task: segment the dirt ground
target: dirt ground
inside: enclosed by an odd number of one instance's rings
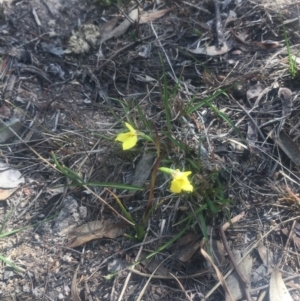
[[[147,1],[26,0],[2,2],[0,13],[1,98],[0,103],[0,256],[0,300],[98,300],[230,300],[230,293],[233,300],[300,300],[299,259],[300,237],[299,211],[300,197],[299,71],[300,33],[299,4],[289,1],[278,2],[241,0],[217,2],[209,1]],[[193,195],[170,193],[166,176],[158,173],[156,189],[151,188],[151,173],[155,156],[154,146],[139,146],[125,153],[115,139],[116,135],[124,130],[124,120],[142,128],[149,121],[160,141],[163,152],[162,164],[184,167],[186,161],[200,170],[193,177],[194,186],[198,187]],[[160,204],[147,221],[147,234],[141,242],[128,237],[135,234],[133,227],[124,221],[114,193],[137,220],[142,220],[150,193],[154,205]],[[142,191],[131,193],[124,189],[107,188],[94,185],[75,186],[59,169],[54,158],[64,167],[74,170],[86,183],[119,183],[145,187]],[[282,295],[287,288],[292,299]],[[169,138],[162,138],[168,129]],[[179,141],[179,146],[167,141]],[[172,123],[166,121],[169,113]],[[166,110],[166,98],[170,111]]]

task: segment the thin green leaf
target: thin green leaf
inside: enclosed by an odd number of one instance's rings
[[[177,225],[182,224],[182,223],[191,219],[194,218],[203,211],[207,209],[207,204],[203,204],[205,205],[202,205],[195,210],[195,211],[190,214],[185,218],[183,219],[178,223],[177,224]]]
[[[210,198],[206,197],[205,200],[208,205],[208,210],[209,208],[211,212],[215,214],[217,214],[219,211],[215,206],[213,202],[212,202]]]
[[[188,147],[186,145],[179,141],[173,138],[171,132],[164,132],[164,134],[175,146],[179,147],[182,151],[187,152],[188,152]]]
[[[24,270],[18,267],[11,261],[4,257],[5,256],[0,255],[0,260],[1,260],[11,267],[18,272],[24,272]]]
[[[145,128],[149,131],[153,130],[152,129],[151,127],[152,127],[151,123],[149,122],[145,116],[145,115],[142,110],[140,106],[141,105],[137,105],[136,107],[140,118],[144,126],[144,128]]]
[[[201,162],[193,160],[194,159],[187,158],[187,162],[191,165],[192,168],[198,172],[200,172],[202,167],[201,164]]]
[[[224,91],[222,90],[218,90],[216,93],[210,96],[209,96],[202,100],[197,104],[193,106],[187,110],[187,113],[190,114],[196,111],[201,107],[208,104],[210,102],[222,94],[224,94]]]
[[[83,184],[83,185],[99,187],[108,187],[117,189],[130,190],[137,190],[141,191],[145,189],[143,187],[128,185],[130,184],[120,184],[114,183],[96,182],[87,182]]]
[[[134,224],[136,224],[136,223],[129,212],[126,210],[121,201],[114,193],[108,190],[113,196],[118,204],[118,205],[125,216],[128,220]]]
[[[1,235],[6,224],[9,219],[15,211],[17,208],[17,206],[15,206],[15,207],[11,209],[5,217],[2,223],[0,230],[0,238],[1,236]]]
[[[163,71],[163,87],[161,87],[161,94],[163,98],[163,103],[165,111],[166,117],[167,128],[170,133],[171,131],[171,117],[170,98],[170,94],[168,88],[167,79],[165,70],[163,62],[163,60],[160,54],[159,55],[159,56]]]
[[[148,259],[152,257],[166,249],[177,240],[182,236],[189,227],[191,222],[191,220],[188,220],[188,223],[186,223],[185,227],[177,234],[171,239],[164,244],[155,251],[149,254],[145,259]]]
[[[206,104],[219,116],[231,126],[244,141],[245,139],[240,131],[234,124],[224,113],[219,110],[213,105],[211,103],[207,102]]]
[[[65,187],[72,187],[76,186],[80,187],[82,186],[99,187],[103,187],[119,189],[126,190],[136,190],[141,191],[145,189],[142,187],[129,185],[127,184],[110,183],[100,182],[87,182],[79,185],[69,184],[63,185],[59,185],[55,186],[56,188]]]
[[[56,215],[55,215],[53,216],[52,216],[42,221],[32,225],[30,225],[20,228],[13,230],[3,233],[0,234],[0,239],[14,234],[27,229],[30,228],[35,227],[43,223],[53,219]]]

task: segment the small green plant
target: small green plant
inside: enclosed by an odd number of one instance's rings
[[[297,64],[291,52],[290,45],[290,41],[284,24],[282,15],[280,11],[279,10],[280,20],[281,18],[281,23],[284,35],[285,43],[287,51],[288,57],[289,71],[293,79],[294,78],[296,77],[298,72],[297,68]]]
[[[286,30],[284,24],[282,23],[284,33],[285,43],[288,55],[289,71],[293,79],[294,78],[297,76],[297,65],[295,60],[292,54],[291,53],[289,38],[288,38]]]
[[[130,36],[132,41],[137,41],[138,39],[138,29],[134,29],[136,30],[131,31]]]
[[[184,218],[179,222],[195,224],[193,220],[200,226],[204,236],[207,235],[205,221],[206,214],[217,215],[222,209],[228,205],[230,201],[224,195],[224,190],[222,185],[218,180],[218,172],[205,173],[202,168],[201,147],[200,139],[199,142],[199,152],[192,151],[188,144],[176,138],[173,133],[174,121],[172,118],[172,100],[178,95],[180,88],[179,83],[170,90],[168,86],[166,77],[164,74],[161,89],[162,102],[164,107],[164,115],[165,122],[161,122],[161,128],[157,129],[156,126],[147,119],[140,105],[132,102],[129,100],[119,101],[124,111],[127,122],[123,123],[126,130],[116,135],[114,140],[120,143],[123,151],[129,154],[138,153],[143,146],[144,151],[156,153],[156,159],[154,165],[151,170],[151,178],[149,190],[148,199],[143,216],[140,220],[136,220],[116,194],[108,190],[115,200],[123,215],[133,227],[135,234],[127,237],[141,241],[144,238],[149,218],[157,208],[161,206],[164,202],[163,198],[157,203],[153,205],[154,193],[157,189],[156,179],[159,172],[162,172],[170,176],[170,185],[168,189],[172,194],[184,196],[190,203],[193,207],[193,213],[186,218]],[[59,163],[52,151],[52,158],[57,169],[70,180],[70,185],[79,186],[94,186],[109,187],[119,189],[123,189],[142,190],[142,188],[123,184],[103,183],[94,183],[84,182],[78,174],[69,168]],[[227,95],[221,90],[197,103],[194,102],[195,98],[190,102],[180,108],[180,115],[177,115],[176,119],[181,116],[188,117],[202,106],[208,107],[240,134],[233,123],[227,116],[212,105],[211,101],[220,95]],[[180,156],[180,165],[183,168],[176,168],[179,164],[177,157]],[[114,116],[121,121],[120,117]],[[112,138],[107,140],[112,142]]]

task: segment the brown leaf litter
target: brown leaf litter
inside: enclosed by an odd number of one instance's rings
[[[68,239],[69,242],[67,246],[70,248],[74,248],[79,246],[92,240],[104,238],[115,238],[123,234],[124,234],[125,230],[126,222],[122,221],[122,222],[116,224],[112,222],[103,220],[99,220],[90,222],[81,226],[70,233]]]

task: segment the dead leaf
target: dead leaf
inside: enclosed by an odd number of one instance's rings
[[[287,286],[291,288],[299,290],[300,289],[300,285],[297,283],[296,283],[292,280],[288,281],[290,282],[286,282],[286,286]]]
[[[280,230],[282,231],[282,233],[287,236],[289,235],[289,231],[288,228],[284,228]]]
[[[13,117],[8,120],[9,121],[3,122],[4,121],[0,120],[0,143],[4,143],[5,142],[9,139],[16,136],[15,135],[14,133],[15,131],[18,135],[22,127],[22,125],[19,119],[14,117]]]
[[[148,259],[146,257],[150,254],[142,250],[142,252],[140,258],[146,258],[141,261],[141,262],[145,268],[146,269],[151,273],[153,273],[156,275],[164,276],[168,276],[170,272],[170,271],[160,263],[162,262],[157,260],[153,257],[152,257]]]
[[[68,239],[69,242],[68,247],[73,248],[81,245],[92,240],[103,238],[103,237],[108,238],[115,238],[123,234],[125,231],[126,222],[122,221],[118,223],[114,223],[110,221],[106,220],[96,220],[98,221],[93,221],[83,225],[79,227],[70,233]]]
[[[211,244],[211,251],[214,257],[214,261],[216,265],[220,268],[223,266],[224,267],[226,261],[225,256],[226,254],[225,249],[223,244],[220,240],[216,240],[212,239]]]
[[[194,233],[189,233],[178,239],[178,240],[174,246],[175,250],[179,253],[178,258],[181,262],[188,262],[197,250],[200,250],[200,248],[203,244],[202,240],[199,239],[199,235],[198,235]]]
[[[167,9],[163,9],[158,11],[150,12],[141,12],[137,9],[132,10],[129,14],[127,18],[118,26],[116,28],[112,29],[115,25],[116,21],[112,22],[109,27],[103,29],[106,29],[101,32],[102,35],[101,42],[102,43],[103,43],[110,39],[114,37],[116,38],[124,34],[128,29],[132,23],[137,22],[140,24],[142,24],[150,22],[162,17],[163,16],[167,13],[175,9],[176,7],[174,6],[172,7]]]
[[[280,271],[276,268],[274,268],[273,272],[272,272],[270,280],[269,295],[270,301],[291,301],[293,300],[289,292],[288,291],[286,286],[282,278],[282,275]]]
[[[10,189],[18,187],[19,185],[24,183],[25,181],[24,176],[23,178],[21,174],[18,170],[14,169],[13,169],[8,165],[4,163],[0,162],[0,188],[6,189]]]
[[[232,28],[231,31],[231,32],[233,36],[237,42],[243,45],[249,46],[249,43],[245,41],[245,37],[241,37],[241,35],[237,35],[233,30]]]
[[[249,122],[248,120],[247,134],[246,138],[250,145],[251,146],[255,146],[256,140],[257,142],[258,132],[257,127],[253,121],[251,119]]]
[[[184,263],[190,260],[197,250],[199,250],[201,246],[201,240],[196,240],[198,241],[195,241],[184,248],[180,250],[179,251],[179,255],[178,259],[182,262],[184,262]]]
[[[286,88],[280,88],[278,91],[278,97],[281,99],[282,103],[282,117],[286,117],[290,116],[292,109],[292,93],[290,89]]]
[[[258,252],[261,259],[264,265],[269,266],[272,262],[273,264],[273,255],[272,251],[267,249],[264,244],[260,241],[258,245]]]
[[[141,18],[140,16],[139,24],[142,24],[150,22],[162,17],[163,16],[167,13],[175,9],[176,7],[177,6],[173,6],[173,7],[156,11],[150,12],[145,12],[141,13]]]
[[[73,301],[81,301],[81,297],[80,299],[79,294],[78,292],[76,278],[77,280],[77,274],[79,267],[80,266],[78,266],[75,272],[72,280],[71,291],[71,297]]]
[[[256,42],[250,43],[256,46],[265,50],[271,50],[276,48],[284,46],[280,43],[276,41],[269,40],[265,40],[265,41],[260,42]]]
[[[153,154],[147,153],[145,152],[140,160],[136,166],[135,171],[131,185],[136,186],[143,186],[149,177],[150,173],[151,173],[152,167],[155,157]]]
[[[0,106],[0,118],[9,118],[11,114],[11,111],[8,106],[4,105]]]
[[[231,42],[230,44],[227,40],[220,49],[217,49],[216,46],[212,46],[202,47],[194,49],[186,49],[190,52],[196,54],[201,54],[205,55],[212,56],[222,55],[230,51],[232,47],[231,46]]]
[[[43,49],[44,52],[47,52],[57,56],[61,58],[62,58],[62,57],[64,53],[64,52],[63,48],[59,46],[55,46],[54,44],[43,42],[40,43],[42,49]]]
[[[0,201],[6,200],[9,197],[17,190],[17,188],[11,189],[1,189],[0,187]]]
[[[241,285],[237,273],[234,271],[227,279],[226,281],[227,285],[232,297],[233,297],[233,300],[238,300],[242,298],[244,294],[244,289]],[[251,280],[251,272],[253,263],[253,259],[249,254],[243,261],[238,264],[240,271],[244,278],[250,286]],[[234,257],[237,262],[242,259],[242,255],[240,251],[234,250],[236,251],[232,251]],[[231,301],[230,297],[226,292],[226,301]]]
[[[134,78],[138,81],[149,83],[147,82],[157,82],[157,80],[147,75],[143,75],[143,76],[137,74],[133,74]]]
[[[134,9],[128,14],[129,19],[126,18],[121,24],[111,31],[109,32],[104,32],[101,39],[101,43],[103,43],[108,40],[114,37],[116,38],[124,34],[133,22],[134,22],[138,21],[139,15],[139,11],[138,9]]]
[[[270,275],[270,268],[266,267],[266,266],[262,264],[255,268],[255,269],[252,273],[251,280],[254,286],[259,286],[259,282],[260,283],[265,280],[267,276]]]
[[[256,99],[260,94],[263,90],[264,88],[262,84],[258,83],[254,85],[249,88],[246,93],[247,100],[250,101],[250,100],[255,98]]]
[[[296,165],[300,165],[300,151],[298,147],[290,137],[282,130],[280,133],[278,138],[274,135],[276,134],[272,134],[272,138],[274,139],[277,144],[282,150]]]
[[[176,249],[188,246],[189,245],[197,240],[198,240],[199,237],[200,236],[194,233],[189,233],[179,238],[175,244],[175,247]]]
[[[275,41],[271,40],[267,40],[259,42],[256,41],[252,42],[246,42],[245,39],[238,35],[231,29],[231,32],[233,36],[237,42],[243,45],[250,46],[256,46],[262,49],[267,50],[271,50],[283,46],[282,43]]]
[[[115,17],[113,18],[107,22],[103,24],[100,28],[100,31],[102,35],[106,33],[108,33],[112,31],[115,27],[117,23],[118,19],[118,17]]]

